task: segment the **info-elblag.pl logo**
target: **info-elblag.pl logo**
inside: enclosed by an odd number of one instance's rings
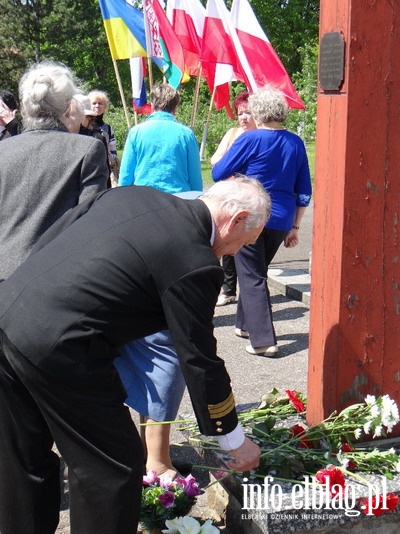
[[[338,484],[331,485],[328,477],[325,485],[320,484],[314,476],[303,476],[304,483],[293,484],[290,493],[284,493],[281,485],[273,482],[273,477],[267,476],[262,484],[249,484],[247,478],[243,478],[243,510],[265,510],[272,511],[277,510],[282,511],[284,498],[285,495],[285,508],[304,511],[327,510],[343,510],[347,517],[356,517],[362,513],[355,508],[360,497],[356,495],[356,485],[348,484],[344,487]],[[367,483],[363,497],[367,498],[367,504],[360,505],[367,515],[372,515],[375,509],[388,510],[387,503],[387,491],[386,478],[382,476],[380,485]]]

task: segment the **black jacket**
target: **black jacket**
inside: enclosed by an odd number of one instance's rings
[[[13,136],[20,134],[22,131],[22,124],[17,120],[19,119],[14,118],[7,125],[6,124],[4,129],[0,134],[0,141]]]
[[[74,364],[65,380],[72,380],[81,358],[94,357],[100,365],[109,365],[118,348],[130,341],[169,327],[179,357],[201,431],[208,435],[224,434],[234,429],[238,423],[228,375],[222,360],[218,358],[213,330],[214,307],[223,281],[223,272],[211,249],[212,220],[209,210],[201,200],[183,200],[147,187],[128,186],[110,190],[70,211],[45,233],[38,245],[38,250],[0,286],[0,327],[19,351],[37,366],[49,373],[57,373],[57,359],[60,354],[70,354]]]

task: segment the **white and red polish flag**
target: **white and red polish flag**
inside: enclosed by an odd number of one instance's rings
[[[259,23],[248,1],[249,0],[233,0],[231,11],[231,19],[252,71],[257,87],[260,88],[269,84],[279,89],[285,94],[289,107],[296,109],[305,109],[305,105],[300,98],[285,69],[285,68]]]
[[[219,63],[232,65],[236,79],[245,83],[248,89],[253,91],[257,89],[256,83],[249,64],[237,34],[229,12],[222,0],[208,0],[207,3],[200,59],[206,63]]]
[[[185,68],[190,75],[198,75],[199,55],[201,50],[202,38],[204,26],[205,14],[206,10],[199,0],[168,0],[166,10],[167,16],[182,46],[184,52]]]
[[[207,0],[206,12],[200,57],[203,66],[207,71],[207,81],[211,92],[217,87],[215,102],[218,110],[229,104],[229,82],[235,80],[242,81],[251,92],[257,89],[256,83],[227,8],[222,0]]]

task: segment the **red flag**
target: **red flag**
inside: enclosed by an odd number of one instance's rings
[[[232,66],[227,64],[213,64],[211,63],[203,67],[205,76],[210,92],[214,94],[214,101],[216,109],[219,110],[224,108],[231,119],[235,119],[230,103],[230,82],[237,79],[234,74]]]
[[[205,9],[199,0],[168,0],[167,5],[167,16],[182,46],[184,52],[185,66],[190,75],[197,75],[198,71],[199,57],[201,47],[205,15]]]
[[[201,51],[205,20],[206,10],[200,2],[200,0],[168,0],[167,7],[167,15],[177,36],[181,43],[184,50],[185,62],[185,66],[190,75],[198,75],[199,56]],[[225,82],[237,78],[230,76],[226,79],[222,79],[218,72],[224,71],[228,65],[209,64],[202,61],[202,75],[207,81],[209,88],[212,94],[215,86],[214,100],[217,109],[222,109],[228,104],[227,112],[233,119],[233,114],[229,105],[229,85]]]
[[[164,74],[172,86],[177,89],[184,73],[184,57],[182,47],[159,1],[160,0],[144,0],[143,3],[144,14],[147,21],[147,28],[152,41],[152,46],[155,50],[154,56],[159,57],[162,55],[164,64]]]
[[[254,78],[228,11],[223,0],[208,0],[207,4],[206,13],[200,58],[203,66],[207,72],[207,82],[211,92],[216,88],[216,108],[220,109],[229,104],[229,82],[233,80],[239,80],[245,83],[250,91],[257,89]]]
[[[207,5],[200,58],[202,62],[214,64],[220,63],[231,65],[236,79],[244,82],[249,89],[256,90],[256,85],[251,70],[226,6],[222,0],[208,0]]]
[[[231,11],[231,18],[253,74],[257,87],[260,88],[269,84],[279,89],[285,94],[289,107],[297,109],[305,109],[304,104],[297,93],[281,61],[259,23],[248,1],[249,0],[233,0]]]

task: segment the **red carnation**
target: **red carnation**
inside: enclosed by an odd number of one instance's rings
[[[306,411],[305,407],[303,403],[299,397],[299,393],[294,390],[286,390],[285,392],[288,396],[290,401],[295,409],[298,413],[302,413]]]
[[[393,511],[397,508],[399,501],[399,497],[392,493],[386,494],[386,499],[384,503],[383,495],[379,495],[378,498],[376,496],[372,497],[371,501],[367,498],[362,498],[360,501],[360,506],[364,513],[370,515],[379,516],[386,513]],[[385,508],[382,507],[385,505]]]
[[[322,484],[326,484],[329,485],[330,493],[331,498],[334,498],[340,494],[340,490],[337,486],[345,488],[345,478],[343,472],[339,469],[334,466],[327,467],[329,468],[319,470],[316,474],[316,480]]]
[[[289,428],[290,432],[289,435],[291,438],[295,437],[299,437],[299,447],[303,449],[310,449],[315,448],[312,442],[311,442],[307,436],[305,436],[306,429],[300,425],[296,424]]]
[[[341,447],[342,452],[352,452],[354,451],[354,447],[353,449],[348,443],[343,443]]]

